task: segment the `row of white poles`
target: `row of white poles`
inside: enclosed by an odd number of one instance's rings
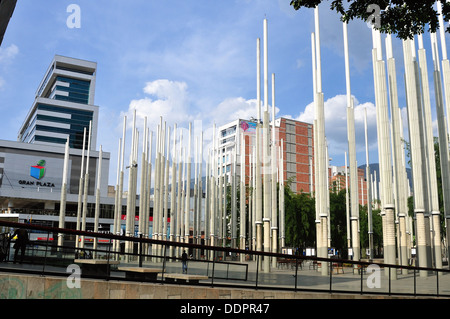
[[[239,247],[245,250],[247,233],[250,247],[259,251],[276,252],[284,245],[284,212],[283,149],[282,141],[278,146],[275,133],[275,78],[272,74],[272,136],[270,136],[268,104],[268,71],[267,19],[264,23],[264,108],[262,128],[260,121],[260,42],[257,38],[257,78],[258,122],[256,132],[256,142],[247,162],[245,135],[240,136],[240,157],[237,156],[237,143],[232,158],[232,168],[230,176],[231,196],[231,220],[227,220],[227,188],[228,182],[225,174],[218,172],[219,148],[215,124],[213,130],[213,148],[209,150],[206,168],[205,188],[202,184],[203,162],[203,134],[195,137],[194,152],[194,187],[191,186],[192,173],[192,123],[189,123],[188,150],[182,147],[182,130],[179,137],[180,144],[177,151],[177,126],[174,124],[172,157],[170,160],[170,129],[161,117],[156,133],[156,148],[154,170],[153,219],[153,233],[149,234],[148,220],[150,215],[152,159],[151,152],[151,140],[145,119],[143,148],[140,168],[139,235],[156,239],[184,242],[189,242],[189,236],[193,237],[193,243],[200,244],[202,232],[207,245],[225,246],[229,231],[231,239],[231,247],[237,247],[237,223],[239,219]],[[139,133],[136,127],[136,114],[134,114],[129,164],[128,189],[126,217],[126,236],[134,236],[135,203],[138,171],[138,146]],[[120,234],[121,207],[124,175],[124,157],[126,122],[125,117],[123,136],[119,141],[119,146],[114,225],[114,233]],[[238,219],[237,212],[237,164],[239,159],[240,165],[240,214]],[[270,271],[270,258],[264,258],[264,265],[259,265],[266,272]],[[180,251],[170,251],[171,255],[180,256]],[[277,196],[277,178],[281,186]],[[202,204],[203,189],[205,189],[204,207]],[[114,243],[114,250],[119,251],[118,243]],[[126,246],[126,252],[132,252],[132,247]],[[156,247],[156,253],[160,253],[160,247]],[[280,220],[281,233],[278,229]],[[264,190],[264,201],[261,199]],[[169,175],[173,177],[169,183]],[[247,221],[250,228],[246,229]]]
[[[418,266],[442,268],[442,252],[439,209],[431,109],[426,53],[424,48],[422,35],[417,36],[418,50],[414,39],[402,40],[404,65],[405,72],[404,76],[406,95],[411,162],[413,178],[413,192],[415,221],[414,230],[409,226],[407,201],[408,193],[408,183],[405,170],[402,129],[400,111],[398,106],[397,85],[395,63],[392,52],[392,43],[390,35],[386,35],[387,81],[385,71],[385,64],[382,56],[381,35],[374,29],[373,34],[374,41],[373,56],[376,100],[379,136],[384,135],[385,144],[379,146],[380,165],[383,165],[380,178],[381,209],[383,218],[385,262],[396,263],[396,255],[401,265],[407,265],[410,254],[409,245],[413,230],[416,236]],[[436,107],[438,121],[440,145],[443,151],[441,161],[445,214],[448,219],[448,201],[450,189],[448,185],[448,139],[442,104],[443,100],[441,90],[436,37],[434,33],[430,35],[434,66],[434,80]],[[443,27],[441,4],[437,1],[437,6],[440,16],[440,28],[442,33]],[[387,99],[388,95],[391,107],[391,127],[386,124],[389,120]],[[444,57],[446,50],[445,38],[441,32],[441,46]],[[445,57],[442,61],[443,69],[449,64]],[[444,88],[450,84],[444,74]],[[391,135],[392,152],[389,147],[389,131]],[[446,96],[447,112],[450,100]],[[421,276],[426,276],[427,272],[421,271]],[[395,236],[397,236],[397,248],[395,244]],[[390,275],[396,278],[396,272]]]
[[[152,135],[145,119],[139,177],[138,163],[139,133],[136,127],[136,114],[134,112],[128,170],[128,192],[126,204],[125,234],[130,237],[135,235],[136,200],[138,177],[140,181],[139,218],[138,235],[188,243],[191,229],[194,243],[201,244],[201,233],[205,233],[205,245],[225,245],[229,225],[232,247],[237,247],[237,224],[236,189],[238,185],[236,174],[238,158],[236,145],[232,161],[231,188],[231,220],[227,220],[227,180],[225,175],[217,172],[219,149],[216,139],[216,128],[214,124],[213,149],[209,151],[206,169],[206,186],[202,186],[203,160],[203,133],[194,140],[194,188],[191,187],[192,169],[192,123],[189,124],[188,149],[182,147],[182,129],[177,150],[177,125],[174,124],[172,158],[170,158],[170,144],[171,130],[161,118],[156,131],[155,159],[152,167]],[[257,38],[257,112],[256,143],[249,157],[249,182],[246,186],[246,155],[245,135],[241,136],[240,165],[240,248],[245,248],[246,224],[249,219],[250,246],[258,251],[278,252],[280,236],[284,241],[284,204],[282,186],[278,197],[276,191],[277,171],[279,183],[283,185],[283,144],[278,145],[275,133],[275,77],[272,73],[272,137],[270,133],[268,75],[268,25],[264,18],[264,76],[264,110],[261,128],[261,81],[260,40]],[[386,50],[387,68],[383,59],[380,32],[373,30],[373,63],[380,174],[380,190],[384,253],[385,262],[395,264],[397,255],[402,265],[407,265],[409,241],[412,233],[407,218],[407,184],[400,110],[398,104],[396,72],[390,35],[386,37]],[[439,215],[434,147],[431,123],[431,110],[425,50],[420,35],[417,61],[414,40],[403,40],[408,120],[414,190],[415,228],[419,266],[442,267]],[[322,91],[319,14],[317,6],[315,12],[315,33],[311,34],[314,101],[315,105],[314,148],[317,253],[319,257],[327,257],[330,240],[328,185],[328,159],[325,134],[324,99]],[[431,34],[436,105],[446,219],[450,218],[450,194],[447,124],[445,120],[444,103],[448,114],[450,107],[450,65],[446,54],[442,15],[440,11],[443,82],[440,73],[436,34]],[[347,24],[343,23],[347,102],[347,119],[350,175],[349,220],[347,226],[349,245],[352,249],[354,260],[360,260],[358,181],[356,158],[353,99],[351,95],[348,49]],[[85,152],[86,130],[84,134],[77,214],[77,229],[86,230],[86,226],[91,130],[90,124],[85,168]],[[119,235],[121,226],[126,122],[125,116],[122,137],[119,141],[114,220],[114,232]],[[102,151],[100,147],[96,195],[95,229],[98,229]],[[65,210],[67,179],[68,141],[67,141],[63,178],[63,188],[61,196],[61,212]],[[153,219],[153,233],[149,234],[152,170],[154,170]],[[370,186],[367,135],[366,127],[366,180]],[[369,249],[373,250],[371,217],[369,213]],[[262,270],[270,271],[270,258],[263,258]],[[84,248],[84,238],[77,238],[76,247]],[[251,196],[246,197],[246,187],[252,188]],[[134,248],[128,243],[125,250],[130,253]],[[328,267],[322,267],[322,274],[328,274]],[[118,252],[119,246],[116,240],[113,249]],[[171,255],[179,255],[181,251],[170,251]],[[202,199],[205,187],[205,204],[203,208]],[[60,213],[60,226],[65,223]]]
[[[225,174],[218,172],[219,146],[216,137],[216,125],[213,129],[213,148],[209,150],[206,165],[205,188],[202,184],[203,168],[203,133],[195,137],[193,163],[192,162],[192,123],[189,124],[188,148],[183,148],[183,132],[181,129],[178,140],[176,123],[171,134],[171,129],[161,117],[156,130],[154,165],[152,164],[153,134],[147,126],[147,118],[144,119],[144,128],[142,138],[141,159],[139,164],[139,139],[140,133],[136,126],[136,110],[133,115],[131,133],[131,146],[129,156],[129,165],[125,167],[125,153],[127,122],[126,116],[123,122],[123,135],[119,140],[118,148],[116,190],[113,232],[121,235],[123,198],[125,175],[128,169],[128,187],[126,199],[125,226],[125,236],[135,236],[136,207],[139,206],[139,222],[137,235],[142,237],[182,242],[189,242],[189,236],[193,238],[192,243],[200,244],[204,233],[204,244],[225,246],[229,231],[231,238],[231,247],[246,249],[247,244],[252,249],[277,252],[280,246],[284,246],[284,192],[283,141],[278,145],[275,133],[275,78],[272,74],[272,136],[270,136],[268,104],[268,71],[267,20],[264,20],[264,113],[262,128],[260,121],[260,56],[259,39],[257,39],[257,69],[258,118],[256,142],[247,156],[246,136],[241,134],[240,155],[238,159],[236,143],[232,161],[233,166],[229,183]],[[83,142],[77,221],[77,230],[86,230],[87,202],[89,179],[89,159],[91,131],[91,126],[88,132],[88,146]],[[95,227],[98,231],[102,152],[100,148],[97,180],[96,197]],[[65,189],[67,181],[68,142],[67,141],[61,200],[61,210],[65,209]],[[240,214],[238,219],[236,206],[238,181],[237,176],[237,165],[240,161]],[[227,184],[231,184],[231,214],[227,214]],[[259,265],[265,271],[270,271],[270,258],[264,258],[264,264]],[[77,238],[76,246],[84,249],[84,238]],[[124,250],[128,253],[133,252],[133,243],[127,243]],[[113,241],[113,251],[120,251],[119,241]],[[151,234],[149,224],[152,203],[153,221]],[[180,256],[181,250],[171,250],[169,255]],[[157,254],[161,254],[161,247],[155,246],[151,249]],[[137,195],[138,178],[140,186],[139,203],[136,199]],[[194,164],[194,184],[192,189],[192,164]],[[64,226],[64,211],[61,215],[60,226]],[[238,220],[240,230],[238,247],[237,240]],[[280,190],[277,196],[277,178],[280,183]],[[173,139],[173,147],[170,158],[171,135]],[[86,142],[86,129],[82,140]],[[261,198],[264,189],[264,202]],[[241,261],[246,256],[241,255]],[[247,222],[250,227],[246,230]],[[154,189],[153,196],[150,189]]]
[[[89,122],[89,130],[84,129],[83,140],[79,186],[77,215],[76,224],[76,230],[86,231],[86,223],[88,212],[89,170],[92,122]],[[67,184],[70,153],[70,144],[68,136],[65,146],[62,180],[62,186],[60,199],[59,228],[65,228],[65,218],[67,195]],[[102,146],[100,144],[97,166],[96,187],[94,193],[95,198],[94,221],[94,232],[98,232],[99,228],[100,208],[100,199],[101,179],[103,156]],[[75,248],[84,248],[85,238],[77,235],[75,243]],[[62,246],[64,243],[64,239],[63,234],[58,234],[58,246]],[[98,242],[94,242],[93,248],[97,249]],[[85,157],[86,145],[86,136],[88,140],[86,156]],[[86,160],[86,168],[84,168],[85,164]]]
[[[379,161],[381,212],[383,228],[384,263],[395,264],[408,265],[413,231],[416,236],[418,266],[442,268],[440,222],[432,124],[430,93],[425,51],[422,36],[418,35],[417,59],[414,39],[402,40],[405,72],[404,78],[407,102],[409,139],[411,148],[411,164],[413,176],[415,226],[414,230],[409,219],[407,201],[409,190],[406,169],[402,122],[398,99],[395,60],[392,53],[392,43],[391,36],[387,34],[385,43],[387,67],[383,58],[380,32],[372,29],[373,46],[372,50]],[[315,116],[314,130],[316,219],[317,227],[317,251],[319,257],[326,257],[328,226],[327,199],[326,143],[324,133],[324,111],[321,75],[319,16],[318,7],[315,7],[315,33],[311,35]],[[436,34],[430,34],[434,69],[433,74],[438,125],[446,225],[450,216],[450,186],[449,177],[448,128],[445,114],[444,104],[448,115],[450,108],[450,64],[447,58],[441,4],[437,2],[440,23],[441,45],[443,57],[442,62],[443,85],[441,81]],[[360,260],[358,176],[356,158],[353,99],[351,93],[348,50],[347,23],[343,23],[345,70],[347,93],[347,118],[350,183],[346,182],[350,189],[350,194],[347,194],[347,209],[349,215],[347,220],[348,244],[352,251],[354,260]],[[365,120],[367,198],[371,193],[372,184],[369,163],[366,113]],[[371,258],[373,253],[372,201],[368,199],[369,217],[369,248]],[[397,275],[393,270],[390,277],[395,279]],[[322,269],[322,274],[327,274],[327,269]],[[426,277],[427,273],[422,271],[421,275]],[[389,120],[389,104],[391,117]],[[449,233],[447,226],[447,238]]]

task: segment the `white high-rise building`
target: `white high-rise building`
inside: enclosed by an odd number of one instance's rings
[[[84,127],[88,131],[90,122],[92,122],[91,141],[91,149],[96,150],[98,118],[99,108],[94,103],[96,75],[97,63],[83,60],[56,55],[47,70],[36,92],[35,99],[18,133],[18,141],[34,144],[55,145],[64,145],[69,137],[70,148],[81,149],[83,144],[83,137]]]
[[[106,151],[97,149],[97,131],[99,107],[94,105],[94,97],[97,63],[56,55],[53,59],[37,89],[33,102],[19,131],[17,141],[0,140],[0,218],[21,222],[29,220],[36,224],[58,227],[60,210],[65,151],[65,144],[69,138],[70,147],[68,156],[65,213],[65,228],[76,229],[80,180],[86,173],[86,167],[89,174],[89,180],[87,190],[87,205],[86,230],[93,230],[96,201],[96,190],[100,189],[100,225],[107,229],[112,228],[114,213],[114,189],[108,186],[109,177],[110,153]],[[89,152],[82,152],[84,130],[88,131],[92,122],[91,145]],[[39,234],[33,232],[29,235],[31,240],[47,239]],[[101,179],[97,179],[101,161]],[[88,143],[88,136],[86,136],[86,150]],[[86,158],[89,153],[89,166]],[[121,206],[125,205],[124,199]]]

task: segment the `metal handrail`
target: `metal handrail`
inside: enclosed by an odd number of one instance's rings
[[[0,226],[15,228],[22,228],[45,231],[49,234],[52,233],[58,233],[83,236],[88,236],[96,238],[105,238],[113,240],[130,241],[143,244],[162,245],[165,247],[164,252],[164,256],[157,256],[163,259],[163,268],[167,266],[165,263],[167,259],[176,257],[167,257],[166,252],[167,246],[180,247],[213,251],[213,257],[218,252],[243,254],[256,256],[256,278],[254,288],[257,289],[263,288],[274,289],[283,289],[270,286],[261,286],[259,280],[260,273],[259,265],[259,261],[261,257],[283,258],[296,260],[295,275],[295,283],[291,289],[296,291],[300,290],[297,285],[298,265],[301,261],[309,260],[313,261],[326,263],[329,267],[329,277],[330,275],[329,292],[335,292],[339,290],[333,290],[333,263],[349,264],[353,266],[359,265],[361,270],[369,266],[374,263],[362,261],[357,261],[334,258],[326,258],[310,256],[293,255],[289,255],[278,253],[259,251],[245,250],[215,246],[207,246],[203,245],[160,240],[148,238],[124,236],[107,233],[98,233],[85,231],[81,231],[44,226],[4,221],[0,221]],[[420,271],[430,271],[438,273],[446,274],[450,273],[450,269],[441,269],[377,263],[380,268],[397,269],[405,269],[412,270],[414,287],[412,295],[417,296],[417,286],[416,273]],[[141,261],[143,257],[155,257],[155,255],[142,254],[141,248],[136,254],[120,252],[121,255],[132,255],[137,257]],[[224,284],[217,284],[213,279],[224,279],[215,277],[215,258],[212,259],[213,265],[211,282],[211,286],[221,286]],[[49,244],[48,238],[44,243],[46,248],[42,273],[44,273],[47,262],[47,251]],[[439,278],[442,276],[436,275],[436,293],[430,295],[435,296],[447,296],[439,293]],[[107,250],[97,249],[96,252],[102,252],[108,255],[119,253],[111,251],[111,245],[109,245]],[[380,293],[389,295],[394,294],[391,289],[391,272],[389,269],[389,287],[387,293],[382,292]],[[361,287],[360,291],[344,291],[348,293],[350,292],[363,294],[363,272],[361,271]],[[75,249],[74,247],[62,246],[57,248],[68,248]],[[94,250],[87,247],[85,250]],[[239,286],[234,283],[229,285]]]

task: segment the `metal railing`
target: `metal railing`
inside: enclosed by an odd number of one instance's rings
[[[188,274],[202,276],[194,284],[212,287],[237,287],[251,289],[264,289],[336,293],[416,296],[450,297],[450,270],[396,265],[330,258],[309,257],[193,244],[101,233],[87,232],[10,222],[0,221],[0,226],[12,229],[25,227],[29,231],[45,231],[48,239],[40,242],[33,242],[28,245],[24,261],[20,268],[12,265],[14,249],[9,247],[10,252],[5,261],[0,263],[0,271],[32,273],[42,275],[68,276],[67,267],[84,258],[99,260],[106,260],[106,271],[95,273],[87,273],[81,264],[82,276],[107,280],[130,280],[120,268],[125,266],[141,267],[159,269],[158,275],[151,278],[143,276],[138,280],[166,283],[171,274],[182,274],[181,253],[184,249],[192,256],[188,260]],[[67,242],[62,246],[57,246],[57,238],[61,235],[72,238],[77,235],[81,238],[102,239],[97,249],[93,249],[90,242],[85,243],[84,248],[76,248],[73,242]],[[112,251],[113,241],[120,242],[121,251]],[[269,258],[271,267],[269,270],[263,268],[265,258]],[[244,262],[240,261],[241,254],[245,255]],[[190,284],[189,278],[186,282],[177,282]]]

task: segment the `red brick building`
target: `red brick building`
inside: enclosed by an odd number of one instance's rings
[[[313,132],[313,125],[287,118],[279,118],[275,120],[275,138],[277,149],[276,161],[277,169],[279,166],[279,153],[280,141],[283,140],[283,175],[285,181],[291,180],[291,189],[297,193],[304,192],[309,193],[313,191],[314,173],[314,155]],[[233,159],[235,147],[237,152],[237,159],[236,172],[239,177],[240,174],[241,137],[245,137],[245,167],[246,183],[248,184],[250,176],[250,163],[253,161],[252,156],[255,151],[256,139],[256,121],[238,119],[219,128],[218,141],[218,173],[229,175],[233,170]],[[270,135],[272,139],[272,124],[270,125]],[[271,172],[271,170],[262,170],[262,172]],[[261,146],[263,141],[261,136]]]
[[[338,192],[343,189],[346,189],[347,186],[345,172],[345,166],[336,167],[338,166],[334,166],[330,168],[330,190]],[[365,169],[361,168],[358,168],[358,191],[359,203],[362,205],[366,205],[368,201],[367,185],[366,180],[366,176]],[[349,175],[347,179],[350,179]],[[350,180],[347,181],[350,183]]]

